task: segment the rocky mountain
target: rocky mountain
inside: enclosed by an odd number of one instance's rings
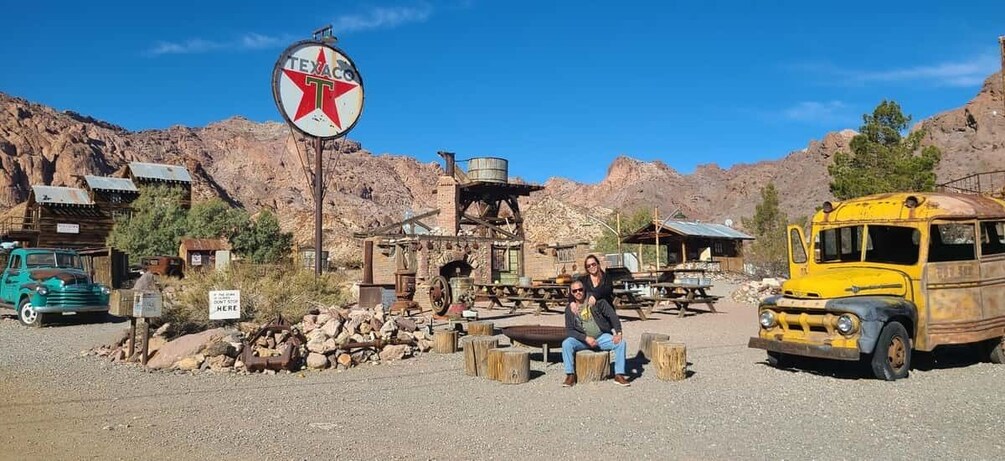
[[[255,212],[266,207],[277,212],[285,228],[293,231],[298,242],[309,246],[313,240],[313,199],[301,159],[312,160],[312,154],[287,126],[274,122],[260,123],[236,117],[200,128],[176,126],[167,129],[135,132],[70,111],[63,112],[0,93],[0,206],[9,207],[27,199],[31,184],[79,185],[82,174],[115,175],[131,161],[185,164],[195,177],[194,193],[197,198],[219,197]],[[716,222],[752,215],[761,187],[773,180],[779,191],[783,210],[791,217],[806,215],[829,198],[827,168],[835,152],[847,149],[854,132],[847,130],[828,134],[777,160],[735,165],[725,170],[714,164],[700,165],[693,174],[683,175],[662,162],[643,162],[625,156],[613,160],[604,179],[596,184],[582,184],[558,177],[546,181],[546,190],[533,194],[524,205],[529,237],[538,243],[598,238],[605,230],[591,217],[602,218],[614,211],[658,207],[662,217],[678,211],[693,219]],[[353,140],[328,145],[330,168],[324,202],[325,241],[342,258],[359,258],[351,233],[399,220],[407,210],[419,212],[433,207],[432,192],[441,167],[404,156],[371,154]],[[928,131],[925,141],[943,149],[943,160],[937,171],[940,182],[980,171],[1005,170],[1005,108],[1000,77],[996,74],[988,79],[974,99],[962,106],[918,123]]]

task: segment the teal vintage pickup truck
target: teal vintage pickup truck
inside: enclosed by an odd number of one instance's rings
[[[68,313],[91,313],[102,315],[108,313],[110,288],[93,282],[84,270],[80,256],[72,250],[35,248],[16,248],[5,254],[7,260],[0,278],[0,306],[14,309],[21,323],[27,326],[42,326],[47,316]]]

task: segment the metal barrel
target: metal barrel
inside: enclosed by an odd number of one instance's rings
[[[481,157],[468,160],[468,166],[467,175],[470,180],[475,181],[502,183],[508,183],[508,162],[506,159],[493,157]]]

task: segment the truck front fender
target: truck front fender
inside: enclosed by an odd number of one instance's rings
[[[852,297],[839,298],[828,301],[825,306],[825,311],[838,315],[848,313],[856,315],[861,320],[861,336],[858,342],[860,351],[865,354],[872,353],[878,340],[880,333],[887,322],[895,319],[903,323],[913,340],[916,334],[917,316],[917,308],[914,303],[903,298],[894,296],[856,296]]]

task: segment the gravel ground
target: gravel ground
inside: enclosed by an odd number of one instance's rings
[[[763,352],[746,348],[747,338],[757,330],[754,308],[724,299],[717,305],[721,314],[700,314],[681,319],[668,313],[656,314],[656,320],[637,321],[632,311],[623,311],[630,356],[634,356],[641,331],[662,332],[686,343],[693,376],[678,384],[658,381],[653,370],[643,368],[629,389],[608,382],[561,388],[562,366],[532,362],[532,381],[522,385],[505,385],[463,375],[463,355],[427,355],[397,362],[348,370],[252,376],[154,373],[79,355],[82,350],[113,340],[124,324],[61,325],[42,329],[24,329],[12,318],[0,319],[0,459],[136,459],[138,452],[148,459],[462,459],[621,458],[694,459],[1001,458],[1005,402],[996,391],[1005,378],[1005,367],[971,361],[912,371],[911,378],[892,383],[860,378],[852,367],[808,364],[801,370],[776,370],[765,365]],[[506,316],[497,311],[483,312],[500,326],[511,324],[562,324],[561,314]],[[719,284],[713,293],[725,295],[731,287]]]

